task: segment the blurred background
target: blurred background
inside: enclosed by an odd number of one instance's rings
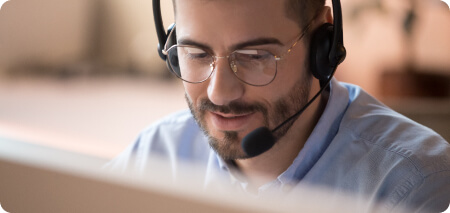
[[[158,119],[178,110],[186,108],[182,84],[167,71],[164,62],[159,59],[156,50],[157,39],[154,27],[150,0],[11,0],[4,3],[0,11],[0,136],[14,138],[109,159],[115,156],[131,143],[142,129]],[[450,9],[443,0],[341,0],[344,20],[344,38],[348,53],[346,61],[340,66],[336,77],[342,81],[357,84],[394,109],[440,133],[445,139],[450,140]],[[174,21],[171,0],[162,0],[162,8],[166,27]]]

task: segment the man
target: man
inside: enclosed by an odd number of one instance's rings
[[[326,23],[333,23],[330,8],[324,6],[324,1],[300,0],[175,0],[176,33],[170,34],[164,52],[168,58],[171,70],[183,80],[187,100],[190,110],[177,113],[153,125],[141,133],[136,143],[109,165],[113,168],[120,169],[135,167],[145,170],[146,159],[153,155],[165,155],[173,166],[172,170],[177,170],[177,162],[187,161],[200,163],[205,169],[205,186],[216,177],[215,173],[229,177],[232,183],[241,187],[246,191],[260,195],[270,190],[282,189],[302,183],[323,187],[335,192],[346,192],[370,198],[377,202],[384,202],[383,209],[389,211],[405,206],[421,211],[445,211],[450,199],[450,145],[434,132],[394,112],[354,85],[344,84],[333,79],[325,91],[320,93],[321,83],[311,74],[309,61],[310,45],[316,29]],[[247,155],[241,147],[242,139],[261,125],[272,130],[304,107],[315,95],[320,94],[302,113],[273,132],[276,141],[272,148],[255,157]]]

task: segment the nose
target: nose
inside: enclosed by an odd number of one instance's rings
[[[227,58],[217,58],[215,63],[214,72],[210,78],[208,87],[207,91],[208,97],[213,104],[220,105],[226,105],[235,100],[239,99],[244,95],[245,89],[245,85],[236,77],[231,69],[230,65]]]

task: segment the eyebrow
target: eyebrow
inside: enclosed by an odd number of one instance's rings
[[[232,50],[236,50],[251,46],[268,45],[274,45],[283,46],[283,45],[278,39],[274,38],[266,37],[261,37],[263,38],[258,38],[250,40],[235,44],[231,47]],[[189,39],[188,39],[180,38],[177,43],[183,45],[191,45],[199,47],[208,50],[212,51],[212,49],[209,45],[205,44]]]

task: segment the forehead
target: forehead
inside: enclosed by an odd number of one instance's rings
[[[176,0],[176,12],[177,34],[178,38],[186,38],[201,41],[211,46],[219,44],[226,46],[234,43],[261,37],[273,37],[283,41],[290,39],[300,31],[297,26],[297,24],[286,16],[285,7],[285,0]]]

